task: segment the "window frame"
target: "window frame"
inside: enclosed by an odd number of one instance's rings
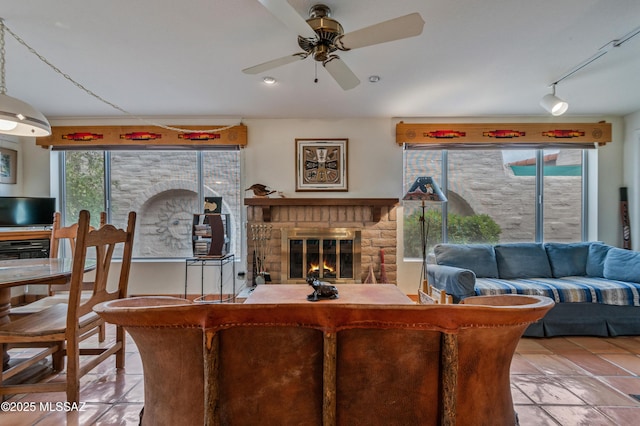
[[[58,181],[59,207],[62,223],[67,223],[65,204],[67,199],[66,178],[66,151],[98,151],[103,154],[104,170],[104,210],[107,216],[107,223],[111,222],[112,215],[111,202],[111,155],[112,151],[136,151],[145,152],[145,149],[130,149],[116,150],[94,149],[88,147],[84,149],[57,150]],[[244,162],[242,156],[242,151],[239,146],[226,145],[214,148],[206,147],[199,149],[189,149],[188,152],[196,154],[197,194],[198,205],[204,205],[206,180],[204,174],[204,155],[213,151],[238,152],[238,177],[242,180]],[[241,225],[239,231],[239,239],[234,246],[234,252],[236,259],[242,259],[244,254],[244,245],[242,241],[244,232]],[[185,256],[164,257],[138,256],[133,259],[140,261],[148,261],[167,260],[174,261],[183,260]],[[237,205],[236,219],[239,223],[243,223],[243,216],[242,205]],[[158,150],[169,151],[184,152],[184,149],[168,146]],[[242,181],[238,182],[239,199],[242,200]]]
[[[534,232],[535,242],[544,242],[544,151],[549,148],[540,146],[535,148],[535,156],[536,160],[535,171],[536,169],[534,202],[535,208],[534,214],[535,228]],[[589,202],[588,196],[589,192],[589,161],[588,149],[581,149],[581,182],[580,237],[580,241],[587,241],[588,238],[589,220],[588,210]],[[443,192],[447,195],[449,190],[449,160],[448,156],[450,149],[445,149],[437,148],[432,150],[440,152],[441,172],[436,178]],[[448,243],[448,202],[444,202],[441,206],[442,225],[441,232],[441,242]],[[406,158],[407,152],[421,149],[405,145],[403,155],[403,169],[406,173]],[[407,184],[405,175],[403,173],[403,188]],[[413,260],[415,257],[405,257],[404,260]],[[479,146],[478,149],[466,149],[469,150],[483,150]],[[509,150],[504,147],[500,147],[501,150]],[[560,149],[568,149],[570,148],[564,147]]]

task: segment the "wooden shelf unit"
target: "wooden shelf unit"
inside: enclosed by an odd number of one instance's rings
[[[41,230],[27,230],[5,231],[0,231],[0,241],[18,241],[22,240],[45,239],[49,239],[51,235],[51,230],[43,229]]]

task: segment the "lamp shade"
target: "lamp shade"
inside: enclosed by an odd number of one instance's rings
[[[20,136],[42,137],[51,135],[51,127],[45,116],[28,104],[22,101],[2,93],[0,93],[0,134]]]
[[[547,94],[541,99],[540,104],[542,107],[554,116],[559,116],[563,114],[567,111],[568,107],[568,103],[553,94]]]
[[[432,177],[418,177],[404,196],[402,200],[420,200],[425,201],[446,202],[447,198],[443,193],[438,185]]]

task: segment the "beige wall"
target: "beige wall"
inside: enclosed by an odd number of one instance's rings
[[[305,120],[283,119],[253,119],[244,121],[249,130],[249,142],[245,152],[245,162],[244,179],[247,186],[256,183],[263,183],[283,192],[289,197],[358,197],[375,198],[400,197],[402,193],[402,149],[395,142],[395,126],[391,119],[346,119],[324,120],[309,119]],[[295,138],[348,138],[348,178],[349,192],[318,193],[310,192],[295,193]]]
[[[364,119],[244,119],[243,123],[248,126],[248,145],[243,151],[244,170],[243,183],[245,188],[254,183],[263,183],[283,192],[288,197],[398,197],[402,197],[402,148],[395,143],[395,124],[401,119],[383,118]],[[600,171],[598,179],[591,179],[592,193],[589,200],[591,208],[590,215],[595,224],[590,229],[590,239],[597,239],[616,245],[620,243],[620,226],[618,204],[618,189],[626,179],[637,204],[637,176],[627,176],[635,170],[638,159],[635,155],[635,164],[628,158],[623,159],[632,144],[626,136],[624,122],[621,118],[601,117],[573,118],[564,121],[595,121],[606,120],[613,123],[614,142],[590,154],[597,157],[597,167],[592,167],[591,173]],[[349,191],[330,193],[295,193],[295,138],[349,138]],[[134,264],[130,289],[131,294],[146,294],[150,293],[179,294],[184,290],[184,262],[167,262],[141,261]],[[3,194],[12,195],[43,196],[45,188],[56,187],[56,182],[50,182],[49,172],[57,167],[55,160],[50,162],[50,152],[36,146],[33,140],[22,141],[23,157],[36,167],[23,167],[25,174],[20,181],[22,193]],[[421,266],[416,262],[402,262],[402,244],[398,248],[398,284],[404,292],[416,294]],[[538,122],[546,120],[539,117],[453,118],[403,118],[405,122],[413,121],[420,122]],[[52,125],[115,125],[140,124],[134,120],[95,119],[83,120],[52,120]],[[233,124],[239,120],[222,119],[192,120],[174,119],[162,121],[168,124],[218,125]],[[640,113],[635,118],[635,128],[640,128]],[[633,228],[639,227],[636,207]],[[401,220],[398,224],[398,238],[402,236]],[[623,175],[623,163],[628,173]],[[190,289],[196,288],[194,283],[190,283]],[[636,135],[635,146],[640,143]],[[403,213],[400,205],[398,215]],[[240,260],[239,265],[247,264]],[[239,266],[237,272],[244,268]]]

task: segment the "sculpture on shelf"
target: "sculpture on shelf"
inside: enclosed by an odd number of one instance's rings
[[[312,301],[317,301],[323,299],[337,299],[339,296],[337,287],[328,283],[320,281],[314,277],[308,277],[306,280],[309,285],[314,289],[313,293],[307,296],[307,300]]]
[[[271,194],[277,192],[275,191],[263,184],[253,184],[248,188],[244,191],[252,190],[256,198],[257,197],[266,197]]]

